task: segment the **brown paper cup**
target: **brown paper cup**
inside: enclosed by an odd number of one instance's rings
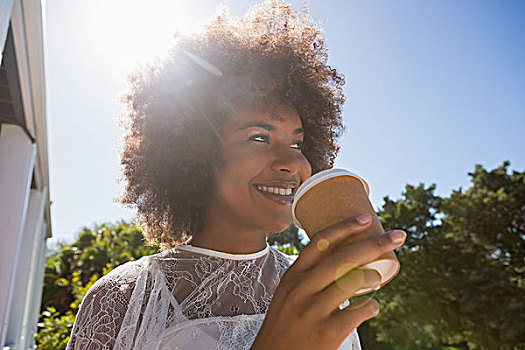
[[[369,192],[368,184],[360,177],[344,169],[330,169],[315,174],[301,185],[297,190],[292,207],[293,218],[296,225],[305,230],[310,239],[319,232],[337,223],[364,213],[370,213],[372,220],[371,225],[362,233],[346,240],[343,244],[354,243],[385,232],[368,198]],[[384,254],[374,261],[361,267],[365,269],[375,269],[381,276],[381,287],[389,282],[399,271],[400,265],[393,250],[392,251]],[[368,294],[373,289],[368,288],[357,291],[356,295]]]

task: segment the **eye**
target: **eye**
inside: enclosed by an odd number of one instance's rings
[[[254,141],[259,142],[269,143],[269,136],[267,135],[262,134],[259,134],[251,136],[249,138],[250,141]]]
[[[301,150],[303,149],[303,141],[298,141],[296,142],[289,147],[296,149]]]

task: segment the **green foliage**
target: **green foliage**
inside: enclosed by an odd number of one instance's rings
[[[269,245],[277,247],[277,249],[289,255],[297,255],[305,247],[299,234],[298,229],[296,225],[292,223],[288,228],[283,231],[279,233],[270,235],[267,240]]]
[[[402,198],[394,201],[386,197],[383,209],[379,212],[384,228],[401,228],[407,232],[407,244],[396,252],[403,268],[400,273],[391,283],[380,289],[377,297],[382,307],[380,314],[360,329],[365,348],[374,349],[514,349],[525,348],[525,314],[523,310],[524,280],[523,244],[525,237],[525,173],[507,171],[509,162],[489,172],[478,165],[471,174],[472,186],[464,193],[460,188],[445,199],[434,195],[435,186],[407,186]]]
[[[52,306],[48,307],[41,315],[41,321],[38,325],[39,331],[34,337],[39,349],[48,350],[65,349],[72,329],[77,311],[83,298],[91,286],[95,283],[98,278],[97,274],[92,275],[87,284],[83,285],[78,272],[73,272],[71,282],[65,280],[64,283],[71,286],[74,300],[70,305],[71,309],[62,314],[57,309]]]
[[[288,255],[295,256],[299,255],[300,252],[295,246],[291,245],[288,245],[284,246],[277,246],[276,248],[283,253]]]
[[[108,224],[96,225],[93,229],[83,228],[74,243],[68,244],[62,244],[56,253],[48,257],[46,261],[42,306],[43,310],[51,306],[60,312],[64,313],[70,309],[70,305],[75,299],[73,288],[70,282],[76,272],[82,284],[87,284],[94,275],[101,276],[108,272],[117,266],[129,261],[158,252],[158,247],[148,246],[145,242],[141,231],[136,226],[123,222],[114,225]]]
[[[84,227],[73,244],[62,244],[57,251],[46,259],[46,264],[42,305],[43,311],[41,315],[38,332],[35,336],[35,340],[39,348],[56,350],[65,349],[74,321],[76,313],[85,294],[98,278],[106,274],[115,267],[129,261],[158,252],[158,247],[148,246],[145,242],[141,231],[136,226],[123,222],[115,224],[104,224],[95,226],[93,230]]]
[[[41,315],[41,321],[38,325],[40,331],[34,336],[39,349],[48,350],[65,349],[67,344],[72,327],[76,316],[70,311],[68,311],[64,314],[60,314],[54,307],[48,307]]]

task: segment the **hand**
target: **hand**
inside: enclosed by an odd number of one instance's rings
[[[301,253],[295,262],[282,277],[279,285],[275,292],[262,326],[251,348],[252,350],[275,349],[309,349],[337,349],[347,336],[364,321],[377,315],[380,305],[373,299],[364,297],[350,307],[340,310],[339,305],[350,298],[363,287],[379,288],[380,274],[374,270],[356,268],[373,261],[383,254],[400,246],[404,241],[406,234],[401,231],[393,231],[348,245],[338,246],[350,236],[363,232],[371,223],[370,215],[366,214],[344,221],[316,234]],[[395,240],[394,235],[400,235],[400,240]]]

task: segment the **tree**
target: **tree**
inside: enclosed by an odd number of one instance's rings
[[[276,246],[277,248],[285,253],[293,255],[299,254],[305,246],[299,233],[298,227],[292,223],[285,230],[280,233],[270,235],[267,240],[268,244],[271,245]]]
[[[364,348],[377,349],[442,349],[448,346],[458,349],[517,349],[525,347],[525,313],[523,313],[524,289],[523,273],[525,269],[523,258],[523,242],[525,238],[525,173],[516,172],[508,173],[509,162],[489,172],[478,164],[471,176],[472,185],[465,193],[461,188],[446,198],[435,197],[435,184],[426,188],[422,184],[416,187],[408,185],[400,200],[394,201],[387,197],[380,214],[384,227],[401,228],[407,232],[407,243],[396,252],[402,265],[401,273],[390,283],[379,291],[377,295],[383,310],[360,331],[370,344],[364,344]]]
[[[41,321],[38,325],[39,331],[34,337],[39,349],[46,350],[50,350],[65,349],[69,339],[78,309],[83,298],[89,289],[99,277],[96,274],[92,276],[89,282],[84,286],[80,280],[79,273],[74,272],[72,277],[71,284],[74,300],[71,304],[71,309],[61,314],[55,307],[51,306],[47,307],[45,311],[41,313]]]
[[[79,305],[88,289],[97,279],[110,271],[117,266],[129,261],[138,259],[143,256],[156,253],[159,249],[155,246],[148,246],[145,242],[141,231],[136,226],[122,221],[116,224],[107,224],[97,225],[92,229],[84,227],[74,242],[70,244],[60,244],[58,251],[46,258],[46,264],[42,303],[42,312],[39,325],[39,330],[35,338],[39,348],[56,350],[64,349],[67,343]]]
[[[42,310],[49,306],[53,306],[58,311],[63,313],[70,309],[70,305],[74,298],[73,288],[70,284],[74,273],[78,274],[82,284],[86,285],[93,275],[101,276],[115,267],[128,261],[135,260],[145,255],[155,254],[159,250],[157,246],[148,246],[145,242],[141,231],[136,226],[122,221],[116,224],[107,224],[97,225],[92,229],[84,227],[74,242],[70,244],[63,244],[55,254],[47,258],[45,271]]]

